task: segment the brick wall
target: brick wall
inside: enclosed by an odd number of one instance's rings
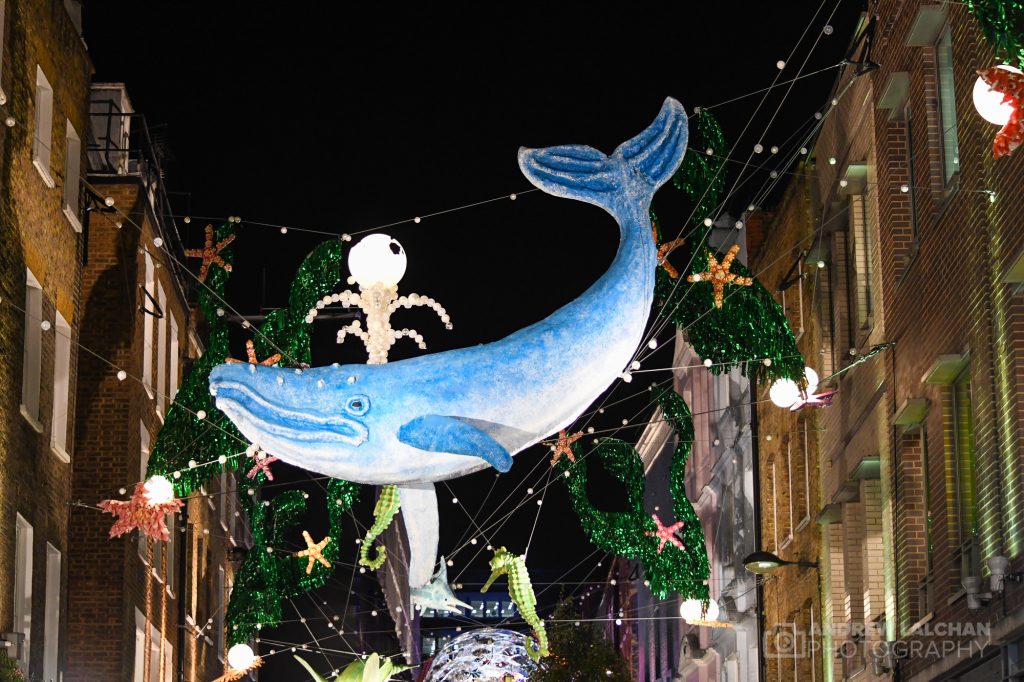
[[[815,561],[819,556],[819,529],[814,521],[820,508],[819,473],[817,440],[818,418],[813,412],[791,413],[768,402],[767,387],[760,388],[758,396],[758,450],[760,461],[760,492],[762,547],[788,560]],[[815,228],[812,212],[812,180],[810,168],[800,168],[756,241],[757,249],[751,248],[751,269],[783,306],[807,363],[819,371],[820,326],[813,312],[817,308],[816,262],[806,262],[794,272],[803,278],[784,291],[776,291],[802,253],[813,248]],[[807,656],[769,659],[766,669],[768,681],[821,679],[821,659],[810,653],[822,643],[809,631],[811,620],[820,625],[820,601],[817,574],[813,569],[791,568],[778,571],[764,582],[764,616],[767,635],[766,654],[777,654],[775,641],[787,627],[798,629],[797,637],[807,643]]]
[[[64,645],[44,636],[47,542],[61,552],[62,566],[59,631],[65,631],[68,613],[65,604],[68,558],[67,531],[70,497],[70,467],[51,450],[56,310],[70,323],[73,342],[77,340],[80,321],[77,315],[80,287],[80,237],[62,211],[63,173],[66,151],[63,137],[67,120],[79,131],[85,131],[86,104],[91,66],[83,44],[61,2],[13,0],[6,3],[0,66],[0,87],[6,97],[5,114],[15,119],[15,127],[0,129],[0,277],[0,352],[6,360],[0,372],[0,475],[0,629],[12,631],[14,581],[15,514],[20,513],[33,527],[32,631],[30,673],[42,677],[44,648],[58,647],[58,670],[63,669]],[[31,270],[43,288],[43,318],[53,325],[41,335],[40,399],[37,424],[32,424],[20,414],[25,324],[40,325],[40,320],[25,321],[26,267]],[[46,72],[53,90],[53,119],[50,173],[56,185],[49,188],[32,163],[37,65]],[[69,410],[73,411],[77,355],[72,344],[70,373],[71,399]],[[64,449],[74,457],[75,445],[72,437]]]
[[[890,476],[883,475],[881,485],[891,484],[896,513],[896,636],[935,642],[910,629],[914,623],[992,622],[995,629],[1021,619],[1022,592],[1009,585],[1006,597],[979,611],[970,611],[962,594],[958,495],[952,387],[921,381],[940,355],[963,355],[970,383],[974,443],[977,528],[975,539],[981,560],[999,553],[1012,559],[1011,568],[1020,569],[1024,537],[1021,520],[1022,473],[1020,451],[1022,390],[1020,294],[1002,278],[1024,247],[1021,157],[993,161],[990,148],[996,128],[977,116],[970,98],[977,70],[996,61],[964,4],[948,3],[946,23],[951,29],[959,170],[947,184],[943,168],[943,133],[952,122],[941,120],[936,47],[906,45],[920,7],[939,7],[930,1],[882,0],[877,5],[880,29],[872,58],[882,66],[868,77],[875,93],[883,93],[896,73],[908,74],[906,101],[911,137],[908,154],[907,121],[902,102],[896,110],[874,108],[872,117],[881,250],[878,256],[887,340],[898,342],[888,358],[876,364],[884,373],[842,395],[870,396],[882,385],[886,425],[878,429],[880,447],[891,446],[894,458]],[[908,679],[931,679],[967,660],[959,656],[925,655],[905,660],[901,670]],[[921,425],[892,426],[895,411],[908,399],[925,399],[928,407]],[[921,581],[928,575],[934,585],[933,611],[926,613],[919,600]]]
[[[164,251],[151,245],[156,234],[154,217],[139,178],[91,176],[90,182],[128,216],[95,212],[90,223],[88,263],[83,276],[82,342],[98,355],[82,355],[76,437],[81,453],[75,464],[74,497],[90,504],[105,498],[123,498],[140,478],[143,428],[154,445],[162,422],[157,410],[158,335],[152,334],[151,391],[143,386],[144,325],[156,325],[156,318],[139,310],[155,308],[142,292],[146,282],[146,251],[154,263],[153,275],[167,296],[162,313],[178,322],[179,374],[188,356],[197,357],[199,350],[189,343],[190,309],[180,296]],[[234,493],[233,485],[229,491],[214,490],[210,497],[198,494],[188,500],[186,517],[176,519],[177,560],[166,569],[175,572],[173,593],[158,559],[149,568],[140,553],[137,533],[111,540],[108,535],[112,517],[92,511],[76,515],[72,522],[72,567],[68,681],[133,680],[136,644],[136,610],[146,615],[146,587],[151,587],[149,615],[170,646],[164,663],[173,679],[209,680],[223,669],[214,644],[220,640],[210,620],[224,609],[224,595],[216,594],[217,566],[225,566],[229,585],[233,571],[224,559],[231,533],[220,525],[220,509]],[[97,642],[96,628],[112,633]],[[123,382],[116,377],[119,368],[129,375]],[[183,563],[186,569],[183,584],[179,573]],[[164,373],[170,373],[170,362],[163,363]],[[178,656],[184,646],[183,670]]]

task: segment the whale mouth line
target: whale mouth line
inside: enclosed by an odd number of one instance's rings
[[[273,435],[304,442],[337,442],[358,446],[368,440],[368,428],[358,421],[339,415],[327,417],[314,415],[298,410],[278,407],[245,385],[234,381],[225,381],[216,383],[216,405],[226,413],[235,412],[262,422],[261,428]]]

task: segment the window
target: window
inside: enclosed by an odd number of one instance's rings
[[[33,560],[33,527],[18,513],[16,519],[16,533],[13,620],[14,631],[20,633],[24,636],[19,658],[23,668],[27,668],[29,655],[31,632]]]
[[[952,47],[951,30],[947,25],[940,36],[936,45],[936,74],[939,104],[940,126],[942,141],[943,177],[944,183],[948,185],[952,178],[958,173],[960,167],[956,112]]]
[[[801,418],[796,436],[797,443],[796,447],[800,450],[791,460],[791,465],[794,469],[793,478],[796,484],[796,488],[793,492],[796,510],[798,529],[809,523],[811,508],[810,504],[811,480],[810,472],[811,468],[810,444],[807,421]]]
[[[25,325],[22,398],[22,412],[37,431],[43,431],[39,424],[39,400],[41,375],[42,311],[43,294],[41,286],[31,271],[27,271],[27,277],[25,307]]]
[[[850,230],[853,243],[852,277],[856,292],[855,303],[856,320],[861,330],[870,329],[872,321],[872,293],[871,289],[872,271],[872,248],[867,208],[867,197],[863,195],[852,195],[850,209]]]
[[[63,209],[66,216],[71,223],[76,232],[81,232],[82,228],[79,216],[81,145],[81,141],[69,119],[66,124],[66,149],[63,197]]]
[[[907,182],[909,205],[909,212],[912,244],[911,245],[912,253],[916,251],[918,244],[918,228],[916,208],[916,188],[917,182],[914,153],[914,123],[912,117],[912,108],[909,101],[904,108],[905,144],[905,154],[907,161]]]
[[[152,380],[153,360],[153,316],[143,311],[140,311],[144,328],[143,333],[143,354],[142,361],[143,365],[141,376],[146,391],[150,398],[153,398]],[[145,272],[145,293],[152,295],[155,285],[154,263],[150,253],[144,252]]]
[[[69,462],[70,458],[67,452],[68,415],[70,408],[70,391],[71,327],[59,312],[56,312],[56,319],[53,405],[51,431],[51,446],[54,452],[65,462]]]
[[[60,679],[60,673],[58,669],[59,635],[59,619],[61,600],[61,552],[47,542],[46,569],[46,585],[43,641],[44,649],[43,679],[47,681],[54,681]]]
[[[167,315],[162,313],[166,307],[166,296],[162,285],[157,281],[157,300],[161,315],[156,321],[158,329],[157,338],[157,371],[156,386],[157,414],[162,419],[166,409],[166,399],[167,385],[166,379],[167,359]]]
[[[975,460],[970,369],[968,366],[952,384],[952,424],[957,522],[959,535],[963,576],[980,574],[980,559],[975,541],[977,530],[977,503],[975,485]]]
[[[772,535],[772,551],[775,552],[780,548],[779,533],[778,504],[778,489],[777,484],[778,476],[778,472],[774,455],[769,457],[769,462],[771,469],[771,498],[772,502],[771,506],[772,512],[770,519]]]
[[[145,679],[146,635],[147,624],[144,614],[136,607],[135,612],[135,647],[133,671],[133,682],[167,682],[171,680],[173,652],[169,643],[161,635],[153,623],[149,624],[150,643],[149,652],[149,672],[148,681]],[[163,641],[164,649],[164,665],[165,673],[163,681],[160,674],[160,649],[161,641]]]
[[[179,357],[180,349],[178,337],[178,325],[175,317],[171,314],[170,319],[170,359],[169,402],[172,403],[176,396],[179,379]]]
[[[150,433],[144,421],[140,420],[139,424],[140,432],[140,475],[139,480],[143,482],[146,478],[146,473],[150,451]],[[147,557],[147,540],[145,535],[140,530],[139,535],[139,545],[138,549],[140,557],[145,561]],[[162,543],[156,542],[154,552],[154,560],[158,557],[157,553]]]
[[[35,127],[33,151],[33,163],[42,177],[45,184],[52,188],[55,184],[50,173],[50,165],[52,141],[53,91],[41,68],[37,65],[35,100]]]

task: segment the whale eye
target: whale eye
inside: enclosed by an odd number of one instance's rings
[[[367,413],[370,407],[369,398],[363,395],[356,395],[349,398],[345,408],[350,414],[359,415],[363,415]]]

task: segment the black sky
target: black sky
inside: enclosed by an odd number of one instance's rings
[[[859,0],[830,0],[818,1],[677,3],[646,12],[609,11],[592,4],[569,10],[510,5],[485,13],[472,9],[444,13],[388,5],[374,15],[356,15],[348,2],[317,11],[286,4],[101,1],[87,3],[84,34],[96,68],[95,81],[125,81],[136,109],[165,137],[174,158],[166,170],[169,189],[191,193],[175,199],[180,213],[247,220],[337,232],[353,232],[528,189],[515,161],[518,147],[584,142],[608,152],[651,122],[667,94],[678,98],[688,108],[714,105],[768,86],[778,74],[777,60],[788,59],[782,79],[796,76],[814,41],[818,42],[802,74],[840,63],[850,42],[862,4]],[[428,294],[446,305],[456,328],[450,333],[423,311],[401,311],[398,326],[415,326],[425,337],[431,352],[494,340],[540,319],[585,290],[610,263],[618,239],[614,223],[600,209],[536,193],[386,229],[404,244],[411,262],[401,290]],[[323,237],[242,223],[229,292],[231,304],[247,314],[284,304],[295,267]],[[781,145],[825,104],[836,76],[834,69],[798,82],[779,109],[786,86],[773,90],[754,117],[760,94],[714,108],[736,157],[744,160],[756,142]],[[565,571],[592,553],[560,485],[550,487],[531,548],[530,565]],[[521,453],[486,505],[484,516],[511,490],[518,500],[547,467],[525,476],[547,454],[535,449]],[[525,548],[538,509],[531,501],[491,539],[518,552]],[[324,324],[318,326],[315,364],[366,360],[358,345],[339,350],[332,342],[335,327]],[[451,552],[469,523],[441,485],[442,551]],[[669,232],[679,231],[690,207],[678,191],[666,187],[655,201]],[[481,503],[495,475],[487,471],[450,484],[471,513]],[[598,429],[611,428],[646,404],[646,384],[632,387],[643,395],[593,422]],[[725,209],[741,213],[766,178],[765,172],[737,192]],[[598,505],[615,508],[617,490],[597,481]],[[204,220],[181,226],[191,247],[198,245]],[[767,152],[756,160],[771,164],[793,151],[792,144],[773,159]],[[592,558],[571,576],[578,581],[595,566]],[[649,361],[653,367],[669,365],[667,351]],[[635,440],[640,428],[630,426],[618,436]],[[392,359],[410,355],[412,348],[396,346]],[[796,54],[788,56],[807,28]]]

